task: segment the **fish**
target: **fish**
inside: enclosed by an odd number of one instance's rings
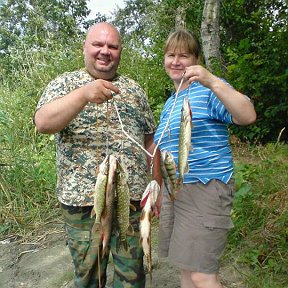
[[[106,189],[105,206],[102,215],[101,219],[102,245],[102,256],[107,255],[109,251],[108,246],[111,236],[112,228],[113,212],[115,196],[115,191],[116,185],[115,181],[117,165],[117,159],[114,155],[110,155],[109,158],[109,167],[107,184]]]
[[[179,186],[183,185],[184,173],[189,172],[188,159],[189,152],[193,150],[191,138],[192,136],[192,112],[190,106],[189,100],[186,96],[185,98],[184,96],[182,109],[181,113],[180,134],[178,153],[178,168],[179,176],[177,180],[178,187]]]
[[[128,177],[126,172],[120,162],[118,160],[117,164],[116,177],[116,197],[117,201],[116,214],[119,230],[120,248],[124,248],[127,252],[128,249],[127,236],[128,231],[132,228],[129,221],[130,211],[130,196],[128,184]]]
[[[165,186],[168,192],[171,201],[173,201],[176,199],[177,185],[177,173],[176,175],[177,169],[176,164],[174,160],[173,154],[171,152],[164,150],[165,151],[161,151],[161,170]]]
[[[98,232],[101,225],[101,217],[104,209],[105,203],[105,198],[107,182],[108,178],[109,164],[109,155],[107,155],[103,161],[99,166],[99,170],[97,175],[97,179],[95,184],[94,193],[94,203],[93,207],[91,211],[91,217],[93,217],[96,215],[94,224],[93,229],[94,231]]]
[[[155,180],[153,180],[149,182],[143,194],[142,195],[140,203],[140,207],[143,208],[145,205],[148,198],[149,196],[151,199],[151,204],[153,204],[152,208],[154,208],[160,189],[160,187],[157,181]]]
[[[140,236],[139,243],[142,247],[144,255],[147,265],[147,271],[150,275],[150,280],[152,280],[152,255],[151,250],[152,252],[151,245],[151,227],[153,212],[154,207],[155,207],[158,195],[160,191],[160,186],[156,180],[152,180],[147,186],[140,202],[140,206],[143,206],[141,213],[140,220]]]

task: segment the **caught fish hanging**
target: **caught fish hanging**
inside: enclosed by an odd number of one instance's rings
[[[184,174],[188,172],[189,170],[188,162],[188,158],[189,154],[192,149],[191,137],[192,131],[192,114],[190,105],[189,100],[186,96],[185,98],[184,96],[183,103],[181,114],[180,131],[180,135],[178,153],[178,173],[179,171],[178,185],[180,186],[183,184]]]
[[[128,179],[127,174],[122,165],[118,160],[117,164],[116,177],[116,199],[117,197],[116,204],[117,202],[116,212],[119,229],[120,248],[124,248],[127,252],[128,249],[127,238],[127,233],[129,232],[133,233],[133,229],[129,222],[130,208],[130,198],[129,189],[127,181]]]
[[[93,229],[98,232],[101,224],[101,216],[104,209],[105,203],[105,196],[108,177],[109,167],[109,156],[108,154],[100,165],[98,170],[99,170],[97,174],[97,178],[94,191],[94,205],[91,211],[91,217],[95,216],[96,215]]]
[[[165,186],[171,201],[173,201],[176,199],[177,185],[177,174],[176,176],[177,167],[173,156],[171,152],[167,151],[161,151],[161,170],[164,183]]]
[[[111,236],[114,205],[115,195],[115,178],[117,166],[117,160],[115,156],[110,154],[109,159],[109,166],[108,177],[105,196],[105,205],[101,218],[101,224],[102,252],[102,256],[107,255],[109,251],[108,247]]]
[[[160,191],[160,186],[156,180],[152,180],[148,185],[143,194],[140,204],[142,208],[140,219],[140,238],[139,242],[143,249],[144,255],[147,265],[147,269],[150,276],[150,280],[152,280],[152,257],[151,250],[152,252],[151,245],[151,229],[153,210],[155,206],[158,195]]]

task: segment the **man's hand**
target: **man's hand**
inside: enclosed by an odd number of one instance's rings
[[[98,79],[96,80],[91,82],[84,86],[83,89],[85,89],[85,96],[88,102],[92,102],[97,104],[101,104],[107,101],[108,100],[112,99],[112,92],[119,94],[120,90],[109,81]]]

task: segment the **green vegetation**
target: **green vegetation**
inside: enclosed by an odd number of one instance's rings
[[[287,287],[288,247],[288,190],[288,165],[287,124],[287,70],[287,5],[281,1],[249,1],[222,1],[222,51],[227,69],[227,79],[235,86],[251,95],[256,105],[258,116],[257,123],[248,128],[231,129],[231,133],[235,138],[249,141],[250,145],[237,140],[232,143],[236,161],[236,179],[237,191],[232,215],[235,225],[229,236],[229,245],[224,261],[230,261],[243,275],[248,287],[255,288],[279,288]],[[46,10],[24,18],[24,13],[32,12],[18,5],[20,13],[9,14],[11,9],[16,9],[16,1],[5,1],[15,5],[9,10],[4,4],[0,4],[1,25],[0,32],[0,188],[0,239],[4,239],[10,235],[26,236],[36,233],[48,223],[60,217],[55,194],[56,175],[54,141],[53,136],[40,135],[34,130],[33,115],[39,98],[44,88],[50,80],[60,73],[77,69],[83,65],[82,54],[82,32],[75,25],[84,27],[88,24],[83,20],[87,14],[85,1],[59,1],[59,6],[54,14],[49,7],[49,1],[42,1],[37,8]],[[120,71],[140,82],[147,94],[157,121],[164,102],[170,93],[171,85],[163,70],[162,46],[168,32],[173,28],[176,8],[182,1],[146,1],[127,1],[127,8],[116,13],[115,21],[124,35],[124,47]],[[198,0],[193,5],[186,2],[188,14],[187,26],[198,34],[200,25],[202,1]],[[79,4],[72,14],[73,22],[66,11],[74,2]],[[273,13],[267,14],[269,2],[278,12],[271,18]],[[132,12],[137,10],[142,20],[133,22]],[[21,30],[16,24],[19,16],[23,16],[23,26]],[[33,21],[29,25],[24,23],[30,16]],[[145,39],[149,39],[149,45],[143,45]],[[278,134],[283,127],[286,127],[282,135]],[[144,4],[147,13],[141,13]],[[47,32],[40,27],[48,27]],[[99,14],[97,19],[104,19]]]
[[[229,247],[225,259],[231,261],[243,273],[243,277],[247,283],[248,287],[258,288],[283,287],[287,287],[288,249],[288,230],[287,226],[288,220],[288,177],[287,173],[288,163],[288,145],[282,144],[268,144],[264,146],[259,145],[255,147],[252,147],[239,143],[233,147],[236,160],[236,172],[235,174],[237,191],[234,200],[234,207],[232,215],[235,227],[231,232],[229,238]]]

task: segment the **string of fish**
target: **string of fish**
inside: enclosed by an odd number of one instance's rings
[[[108,154],[109,141],[107,128],[106,133],[106,156],[103,162],[100,164],[95,187],[94,207],[92,215],[96,213],[95,222],[93,229],[98,232],[102,226],[102,256],[108,252],[107,246],[111,236],[113,202],[115,193],[114,178],[116,174],[116,182],[117,212],[117,218],[120,230],[120,242],[127,250],[127,241],[126,237],[129,226],[129,205],[130,201],[129,196],[129,188],[127,184],[127,176],[123,168],[114,156]],[[145,258],[146,258],[148,271],[149,275],[152,280],[151,272],[152,268],[151,249],[151,228],[152,208],[155,204],[160,190],[160,187],[156,180],[152,180],[148,185],[143,194],[141,201],[142,212],[140,219],[140,245],[142,245]],[[183,82],[183,76],[176,93],[174,105],[170,112],[169,119],[152,154],[151,154],[140,144],[128,134],[124,128],[116,103],[113,101],[116,113],[121,126],[121,129],[125,136],[151,157],[150,173],[152,174],[153,164],[153,159],[157,149],[169,125],[171,116],[175,106],[180,88]],[[109,125],[108,102],[107,100],[106,123],[108,129]],[[99,278],[99,285],[101,288],[101,282]]]
[[[140,219],[140,238],[139,242],[143,249],[144,254],[144,258],[147,264],[147,271],[150,276],[150,281],[152,281],[152,274],[151,235],[151,224],[153,213],[153,209],[155,206],[158,195],[160,191],[160,187],[156,180],[152,180],[147,186],[142,196],[140,204],[142,208]],[[148,152],[145,148],[129,135],[125,129],[116,104],[113,100],[113,102],[119,122],[121,126],[121,129],[125,136],[147,154],[151,158],[150,169],[150,173],[152,176],[153,164],[153,159],[160,143],[169,125],[172,114],[175,107],[178,95],[183,82],[184,72],[179,86],[177,90],[174,103],[170,113],[168,121],[152,154]],[[169,156],[167,159],[170,160]],[[176,176],[176,170],[175,173]]]
[[[109,253],[108,247],[112,232],[112,227],[115,202],[116,204],[116,218],[118,226],[119,238],[119,242],[118,249],[128,249],[127,240],[127,235],[128,231],[134,233],[133,229],[129,222],[130,206],[130,196],[128,184],[128,178],[127,173],[121,163],[113,154],[109,154],[109,133],[108,128],[110,124],[109,119],[109,105],[107,100],[106,107],[106,155],[105,159],[100,164],[96,171],[97,177],[94,190],[94,204],[91,213],[91,217],[96,217],[92,229],[93,233],[100,233],[98,248],[98,271],[99,287],[101,288],[101,280],[100,263],[102,258]],[[98,147],[97,144],[96,149],[97,156],[99,154]],[[100,247],[102,243],[102,252]]]

